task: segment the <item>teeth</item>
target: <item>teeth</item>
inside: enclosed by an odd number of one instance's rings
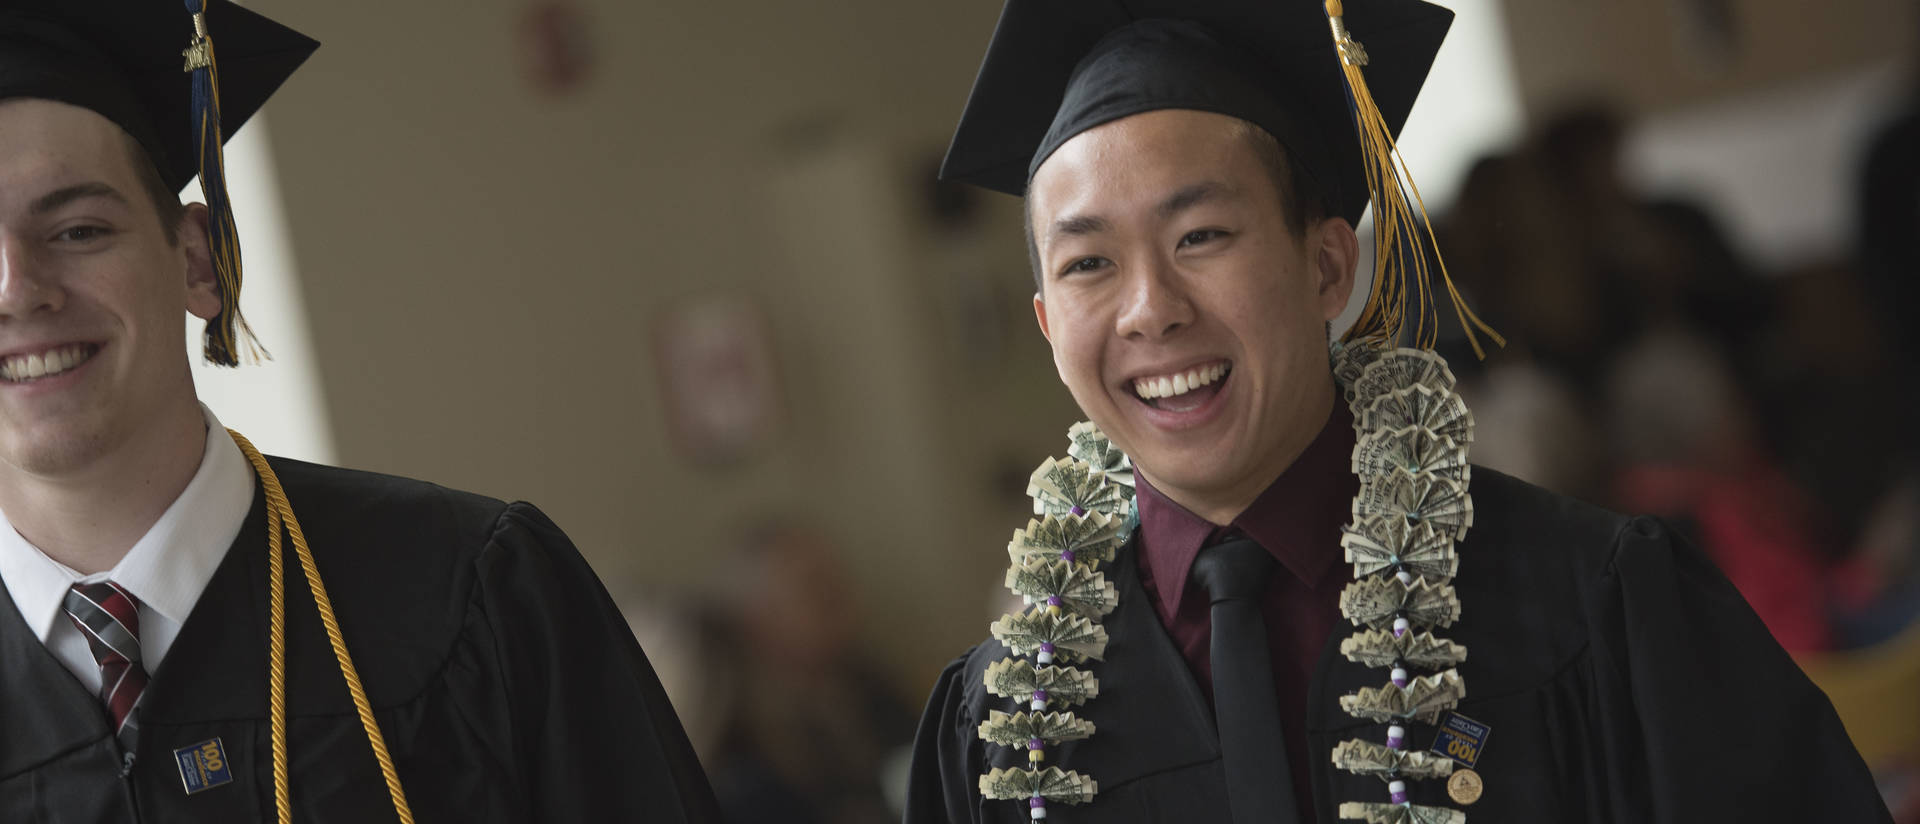
[[[1134,383],[1135,392],[1139,397],[1149,400],[1182,395],[1215,382],[1226,374],[1227,366],[1222,362],[1167,376],[1137,379]]]
[[[40,353],[34,353],[6,358],[0,362],[0,380],[13,381],[26,381],[60,374],[78,366],[90,358],[92,353],[90,345],[84,344],[75,344]]]

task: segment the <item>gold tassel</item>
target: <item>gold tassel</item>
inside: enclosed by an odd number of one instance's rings
[[[184,53],[184,70],[193,77],[194,95],[193,117],[197,125],[197,144],[202,191],[209,209],[211,257],[221,292],[222,312],[208,322],[204,342],[206,360],[219,365],[236,366],[241,361],[238,343],[245,343],[246,360],[256,364],[269,357],[241,313],[239,299],[242,277],[241,250],[226,184],[217,54],[208,31],[204,3],[190,5],[196,36]]]
[[[1432,350],[1438,339],[1438,325],[1428,260],[1429,252],[1470,344],[1478,358],[1486,358],[1474,330],[1478,329],[1502,347],[1506,340],[1482,321],[1467,305],[1447,273],[1424,204],[1382,114],[1372,98],[1361,69],[1369,62],[1364,48],[1345,30],[1343,0],[1325,0],[1325,7],[1350,97],[1374,215],[1375,270],[1371,293],[1357,320],[1341,339],[1346,342],[1363,341],[1373,346],[1399,346],[1407,324],[1409,289],[1415,302],[1413,347]]]

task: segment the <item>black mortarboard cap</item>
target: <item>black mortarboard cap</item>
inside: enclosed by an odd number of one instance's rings
[[[91,109],[126,129],[152,155],[166,183],[175,190],[183,189],[199,172],[200,155],[192,125],[193,84],[182,53],[197,37],[192,16],[179,0],[0,0],[0,100],[23,97],[53,100]],[[317,48],[317,42],[245,8],[220,0],[211,0],[205,15],[218,42],[221,74],[220,104],[224,131],[231,136]]]
[[[1356,223],[1369,200],[1365,171],[1341,62],[1322,2],[1313,0],[1007,0],[942,169],[942,177],[1016,195],[1023,194],[1033,172],[1058,146],[1087,129],[1131,115],[1159,109],[1194,109],[1238,117],[1271,132],[1331,196],[1338,214]],[[1350,0],[1345,9],[1345,26],[1370,54],[1365,75],[1382,118],[1395,133],[1404,122],[1452,20],[1452,11],[1417,0]]]
[[[210,212],[209,238],[223,309],[206,324],[206,358],[219,365],[237,365],[237,342],[252,339],[238,308],[241,279],[240,247],[226,191],[222,145],[319,46],[315,41],[256,13],[223,0],[0,0],[0,100],[30,98],[53,100],[90,109],[119,125],[147,150],[165,183],[176,192],[199,175]]]

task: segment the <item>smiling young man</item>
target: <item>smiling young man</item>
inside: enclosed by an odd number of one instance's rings
[[[209,358],[232,366],[245,325],[238,322],[237,251],[224,209],[181,205],[176,193],[216,156],[221,129],[200,103],[213,102],[236,129],[315,48],[313,41],[240,7],[213,1],[198,20],[180,4],[153,0],[0,1],[0,586],[0,820],[11,822],[260,821],[431,821],[718,820],[706,781],[649,665],[598,581],[562,532],[537,510],[407,480],[262,457],[197,402],[182,336],[183,317],[206,319]],[[213,86],[209,30],[216,37],[226,96]],[[206,186],[216,205],[224,201],[217,174]]]
[[[1052,345],[1060,376],[1080,406],[1130,456],[1154,488],[1204,519],[1225,523],[1241,512],[1316,438],[1334,405],[1333,381],[1327,367],[1325,325],[1343,310],[1352,287],[1358,242],[1349,223],[1340,219],[1306,222],[1302,211],[1320,206],[1287,202],[1286,187],[1294,187],[1277,141],[1258,128],[1231,116],[1193,110],[1160,108],[1095,127],[1062,145],[1036,173],[1027,194],[1041,283],[1033,305],[1042,332]]]
[[[1359,253],[1354,227],[1370,200],[1412,239],[1413,214],[1382,148],[1408,112],[1452,15],[1418,0],[1149,2],[1008,0],[942,174],[1025,198],[1037,286],[1034,308],[1061,378],[1091,422],[1070,430],[1069,460],[1048,460],[1031,479],[1038,517],[1013,537],[1008,585],[1033,607],[992,624],[993,637],[953,662],[937,683],[918,734],[907,822],[1188,821],[1456,824],[1465,821],[1888,821],[1871,778],[1829,706],[1710,563],[1658,522],[1609,514],[1467,463],[1473,423],[1442,360],[1420,346],[1434,310],[1405,297],[1445,289],[1408,264],[1420,247],[1390,244],[1357,329],[1330,347],[1329,324],[1347,306]]]

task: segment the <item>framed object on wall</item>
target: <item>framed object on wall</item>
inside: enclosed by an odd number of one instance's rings
[[[782,405],[768,317],[751,299],[737,295],[709,293],[690,296],[670,303],[654,320],[654,348],[669,436],[677,450],[694,463],[711,466],[737,463],[765,449],[780,427]]]
[[[585,12],[571,0],[533,0],[522,10],[518,35],[522,64],[530,85],[545,96],[558,97],[577,90],[591,78],[594,62],[594,54],[590,23]]]

